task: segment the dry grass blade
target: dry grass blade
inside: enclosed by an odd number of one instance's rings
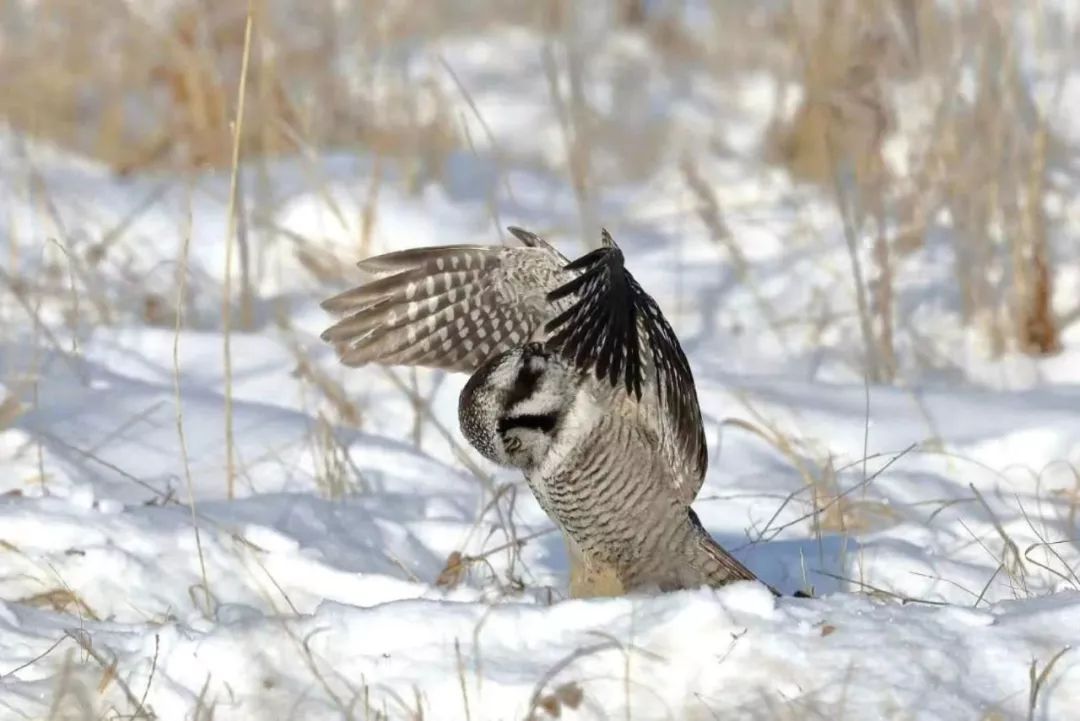
[[[79,615],[96,621],[101,619],[78,593],[68,587],[52,589],[17,599],[17,602],[36,607],[46,607],[61,613],[68,613],[70,608],[74,608]]]
[[[1028,712],[1027,717],[1028,721],[1034,721],[1040,691],[1046,683],[1054,666],[1072,648],[1066,645],[1050,659],[1041,671],[1037,673],[1037,660],[1033,658],[1029,670],[1029,679],[1030,683]]]
[[[760,311],[777,341],[783,348],[788,348],[788,341],[782,332],[777,320],[778,316],[756,279],[751,274],[751,266],[724,219],[722,211],[714,190],[701,175],[692,159],[686,156],[680,165],[681,172],[688,188],[692,191],[699,201],[698,216],[706,227],[713,241],[725,249],[742,284],[749,288]]]
[[[139,708],[146,708],[146,700],[151,688],[157,667],[160,649],[160,634],[154,634],[154,654],[151,661],[151,666],[147,677],[147,681],[140,699]]]
[[[819,569],[815,573],[837,580],[849,583],[883,597],[890,598],[906,603],[916,603],[933,606],[942,606],[944,607],[954,605],[944,601],[938,601],[926,599],[922,599],[891,591],[869,583]]]
[[[48,646],[45,651],[14,668],[4,673],[0,673],[0,680],[7,678],[16,676],[18,672],[30,667],[46,657],[62,643],[70,637],[65,634]]]
[[[0,267],[0,279],[7,287],[9,291],[33,322],[36,332],[40,332],[46,339],[51,347],[70,369],[75,376],[79,378],[85,383],[88,379],[86,369],[70,351],[66,349],[54,332],[51,325],[42,318],[40,311],[28,298],[24,284],[19,280],[7,273],[4,269]]]
[[[471,721],[471,716],[468,692],[465,676],[465,663],[461,651],[459,639],[454,638],[454,649],[457,672],[465,717],[467,721]]]
[[[105,675],[109,677],[108,682],[115,682],[132,708],[131,719],[146,719],[150,721],[158,718],[152,709],[145,706],[139,696],[135,695],[127,682],[120,676],[116,674],[118,660],[117,656],[108,657],[94,646],[91,636],[87,632],[69,630],[65,634],[75,641],[83,651],[99,665]],[[106,680],[104,675],[102,681]]]
[[[236,461],[233,421],[231,325],[233,258],[234,239],[237,233],[239,208],[237,208],[240,168],[240,159],[248,69],[250,57],[254,4],[254,0],[249,0],[245,25],[241,70],[237,94],[237,107],[233,130],[232,163],[227,214],[228,228],[224,245],[225,249],[224,278],[222,307],[225,416],[226,471],[227,495],[230,500],[235,497]]]
[[[447,428],[430,408],[430,403],[421,398],[416,391],[398,377],[390,368],[380,367],[384,375],[408,398],[415,408],[421,411],[427,420],[454,451],[455,455],[470,472],[494,495],[495,491],[491,475],[485,471],[473,461],[469,451],[461,444],[456,435]]]
[[[615,640],[607,640],[591,645],[582,647],[569,654],[547,670],[536,683],[528,711],[525,717],[526,721],[537,721],[536,711],[545,708],[543,702],[546,697],[544,690],[551,680],[579,659],[614,649],[621,649],[621,644]],[[563,683],[560,687],[567,685]]]
[[[213,617],[213,608],[200,529],[197,516],[195,495],[184,425],[180,372],[179,348],[184,306],[189,252],[190,248],[192,215],[189,189],[186,227],[183,235],[178,274],[175,319],[172,353],[175,420],[191,519],[191,523],[196,545],[204,598],[203,612],[207,618]]]
[[[1019,547],[1005,529],[1000,520],[989,505],[981,493],[973,484],[969,484],[970,489],[989,516],[992,524],[1004,544],[1001,562],[1011,579],[1018,579],[1020,584],[1026,595],[1030,595],[1027,583],[1027,573],[1024,563],[1024,555],[1020,552]]]
[[[13,395],[6,395],[0,403],[0,431],[12,426],[16,419],[23,414],[26,410],[21,402]]]

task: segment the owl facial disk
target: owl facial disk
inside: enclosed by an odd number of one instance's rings
[[[487,458],[499,464],[527,469],[539,464],[551,443],[564,410],[573,394],[572,377],[559,360],[547,352],[537,343],[531,343],[492,358],[473,374],[463,390],[459,400],[459,419],[463,433],[472,445]]]

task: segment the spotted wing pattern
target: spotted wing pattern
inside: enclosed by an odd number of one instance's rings
[[[359,262],[359,269],[373,277],[369,282],[324,301],[323,308],[344,317],[322,334],[322,339],[334,345],[344,365],[356,366],[374,362],[390,365],[412,365],[471,372],[493,355],[523,344],[552,316],[552,307],[546,293],[573,276],[564,269],[567,259],[538,237],[524,231],[514,232],[525,247],[501,247],[462,245],[411,249],[378,256]]]
[[[594,373],[598,380],[607,380],[614,386],[623,385],[627,393],[642,402],[643,393],[655,393],[655,400],[660,412],[661,440],[670,439],[672,459],[692,482],[677,490],[687,503],[697,494],[707,467],[707,450],[696,391],[691,369],[675,334],[656,303],[625,268],[623,255],[605,229],[602,247],[568,264],[565,269],[578,274],[547,295],[554,304],[573,298],[570,306],[546,323],[547,346],[584,371]]]

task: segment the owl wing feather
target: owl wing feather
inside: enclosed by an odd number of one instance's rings
[[[675,334],[656,303],[625,268],[623,254],[605,229],[602,247],[568,264],[565,268],[578,274],[547,295],[554,304],[572,298],[571,305],[546,323],[547,346],[580,369],[613,386],[623,385],[627,394],[642,402],[644,393],[655,393],[654,401],[660,412],[657,416],[662,449],[677,472],[675,479],[688,479],[686,483],[676,482],[677,491],[688,504],[699,492],[707,467],[707,449],[696,390],[690,366]]]
[[[343,363],[352,367],[374,362],[389,365],[414,365],[454,371],[473,372],[492,356],[526,343],[552,314],[546,294],[572,276],[563,269],[568,260],[540,238],[527,233],[524,248],[463,245],[412,249],[380,255],[360,262],[357,266],[374,279],[323,302],[322,308],[344,317],[320,336],[334,346]]]
[[[524,247],[457,245],[412,249],[384,254],[361,261],[357,266],[373,279],[323,302],[321,307],[343,318],[324,332],[321,338],[334,346],[344,365],[358,366],[370,363],[420,366],[472,373],[491,357],[543,335],[545,345],[582,371],[615,388],[624,386],[627,401],[655,403],[661,412],[641,416],[653,427],[661,449],[676,472],[676,493],[688,504],[700,490],[707,464],[706,446],[692,373],[677,338],[657,305],[625,268],[623,254],[605,230],[602,247],[572,262],[537,235],[513,226],[509,230]]]

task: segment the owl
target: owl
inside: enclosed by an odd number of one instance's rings
[[[520,246],[454,245],[411,249],[367,258],[358,265],[370,280],[321,304],[341,319],[322,334],[346,365],[380,364],[429,367],[471,374],[459,395],[459,423],[464,436],[481,455],[501,466],[519,469],[539,504],[563,534],[571,558],[570,596],[579,597],[718,585],[756,577],[711,538],[690,506],[702,485],[707,466],[707,449],[693,376],[677,338],[658,306],[625,267],[624,255],[605,230],[599,248],[571,261],[534,233],[510,227]]]

